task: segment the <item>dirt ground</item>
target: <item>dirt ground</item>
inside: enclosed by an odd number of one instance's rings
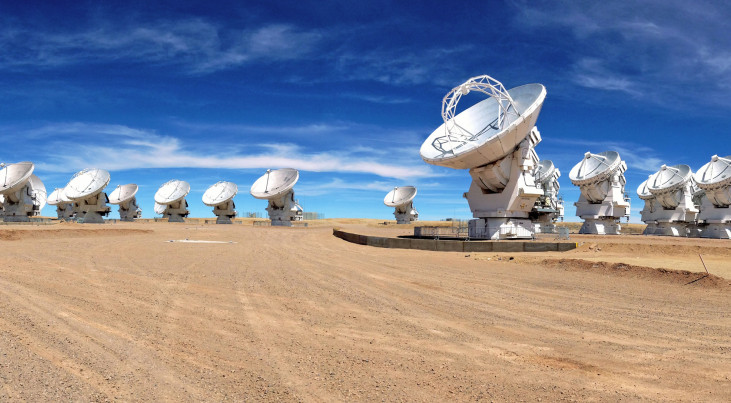
[[[368,221],[329,220],[301,228],[153,223],[90,225],[0,226],[0,400],[55,401],[159,400],[170,401],[234,400],[337,401],[349,400],[422,401],[622,401],[654,400],[731,401],[731,242],[638,236],[598,237],[571,235],[580,248],[572,252],[536,254],[463,253],[384,249],[352,244],[332,236],[333,224],[352,232],[396,235],[410,230]],[[700,252],[712,276],[707,276],[697,256]],[[167,242],[184,239],[222,243]]]

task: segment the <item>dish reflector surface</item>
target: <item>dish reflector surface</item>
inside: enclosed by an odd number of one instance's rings
[[[94,168],[92,169],[85,169],[75,174],[65,188],[65,196],[71,200],[77,200],[84,199],[99,193],[107,186],[110,180],[110,175],[108,171],[101,169]]]
[[[166,205],[158,204],[160,203],[155,202],[154,207],[154,212],[161,215],[164,214],[164,213],[166,209]]]
[[[170,180],[161,186],[156,193],[154,197],[155,202],[162,205],[172,204],[184,198],[190,192],[190,186],[188,182],[177,180]]]
[[[57,188],[48,196],[47,201],[48,204],[54,206],[60,204],[70,203],[72,201],[65,196],[65,189],[61,188]]]
[[[536,182],[542,183],[551,178],[555,171],[555,166],[551,160],[541,160],[538,165],[536,171],[535,175],[536,179]]]
[[[138,185],[134,184],[125,184],[117,187],[109,196],[109,203],[117,205],[125,202],[133,198],[136,194],[138,190]]]
[[[651,176],[648,180],[648,190],[653,191],[662,192],[667,191],[676,190],[682,186],[691,179],[692,175],[690,167],[684,164],[681,164],[670,167],[663,165],[659,171]]]
[[[259,199],[273,199],[278,197],[292,189],[298,180],[299,176],[299,172],[296,169],[288,168],[273,170],[268,170],[267,173],[255,181],[250,190],[252,196]]]
[[[420,149],[421,156],[427,163],[459,169],[468,169],[488,164],[501,159],[514,151],[530,132],[534,126],[546,95],[545,87],[540,84],[528,84],[507,90],[516,113],[501,113],[502,107],[496,98],[491,97],[472,106],[441,125],[425,140]]]
[[[203,203],[209,206],[215,206],[229,201],[237,194],[238,190],[237,185],[231,182],[221,181],[209,187],[203,195],[202,198]]]
[[[596,154],[587,152],[583,160],[573,167],[569,174],[569,178],[575,185],[579,186],[583,184],[588,184],[604,179],[616,170],[621,164],[621,159],[619,153],[612,151],[607,151]]]
[[[731,156],[727,156],[722,158],[717,156],[713,156],[710,162],[701,167],[695,174],[695,179],[699,187],[709,189],[727,186],[731,185]]]
[[[47,192],[45,186],[38,176],[33,174],[30,178],[28,183],[29,183],[36,202],[34,204],[38,205],[40,211],[46,205],[47,201]]]
[[[396,207],[408,204],[414,199],[417,193],[417,189],[412,186],[404,186],[402,187],[397,187],[392,190],[385,196],[384,201],[384,205],[391,207]]]
[[[640,185],[637,190],[638,197],[643,200],[648,200],[654,198],[654,196],[650,193],[648,185],[649,181],[649,179],[643,182]]]
[[[34,163],[26,161],[13,164],[9,164],[0,170],[0,194],[8,194],[13,193],[23,188],[30,179],[34,169]]]

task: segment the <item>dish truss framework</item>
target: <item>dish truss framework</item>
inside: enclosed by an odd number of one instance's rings
[[[648,178],[648,190],[655,198],[661,208],[654,214],[656,225],[654,235],[686,237],[695,232],[696,226],[696,218],[699,212],[698,207],[694,201],[694,193],[696,200],[699,195],[691,169],[688,165],[681,164],[673,166],[662,165],[659,171]]]
[[[578,201],[574,203],[576,207],[576,213],[584,222],[579,232],[581,234],[618,235],[621,229],[620,219],[624,217],[629,218],[630,212],[630,199],[625,193],[626,180],[624,174],[627,169],[626,163],[621,158],[617,152],[608,151],[597,154],[587,152],[581,162],[572,168],[569,176],[573,184],[580,187],[581,195]]]
[[[534,175],[539,159],[534,148],[541,140],[540,132],[534,126],[546,94],[545,88],[539,84],[528,84],[508,90],[498,81],[488,76],[484,75],[471,78],[464,83],[454,88],[442,100],[442,125],[430,135],[421,147],[422,158],[428,163],[458,169],[468,169],[473,180],[468,191],[463,195],[467,200],[474,217],[468,224],[469,237],[479,239],[522,238],[532,238],[535,231],[529,216],[538,198],[544,194],[544,190],[536,183]],[[473,91],[487,95],[488,99],[484,100],[456,115],[456,108],[461,98]]]

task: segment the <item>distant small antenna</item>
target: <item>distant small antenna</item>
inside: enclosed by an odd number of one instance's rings
[[[13,164],[1,164],[0,169],[0,203],[2,210],[2,215],[5,222],[26,222],[30,221],[30,217],[40,215],[40,211],[46,205],[46,190],[44,184],[38,177],[33,174],[34,168],[34,163],[26,161]]]
[[[110,204],[114,204],[119,206],[120,221],[134,221],[134,219],[141,217],[141,210],[137,204],[135,196],[138,190],[138,185],[134,184],[127,184],[125,185],[118,185],[116,189],[109,195],[109,200]]]
[[[296,169],[288,168],[274,170],[268,169],[266,173],[255,181],[250,190],[250,194],[257,199],[269,200],[267,209],[272,226],[291,226],[293,221],[301,221],[303,218],[303,210],[295,201],[293,188],[299,178],[299,173]]]
[[[209,206],[214,207],[213,212],[217,217],[216,224],[232,224],[232,219],[236,217],[235,205],[233,201],[234,196],[238,193],[238,188],[236,184],[232,182],[220,181],[209,187],[203,195],[202,198],[203,203]]]
[[[394,215],[398,224],[408,224],[414,221],[418,220],[418,211],[413,206],[413,201],[417,193],[417,189],[413,186],[404,186],[400,187],[394,187],[384,198],[384,205],[395,208]]]
[[[184,218],[188,216],[189,212],[185,198],[190,191],[190,183],[180,180],[174,179],[165,183],[159,188],[154,197],[155,203],[155,212],[168,219],[168,222],[184,222]],[[158,212],[160,208],[156,205],[165,206],[162,212]]]
[[[96,168],[91,169],[85,169],[75,174],[64,189],[65,196],[74,203],[74,207],[77,217],[81,219],[83,223],[104,223],[103,216],[107,216],[112,209],[107,205],[108,199],[107,195],[103,191],[110,181],[110,175],[108,171]]]

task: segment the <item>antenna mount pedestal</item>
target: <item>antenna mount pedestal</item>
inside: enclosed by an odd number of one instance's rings
[[[290,190],[282,195],[283,196],[273,199],[269,199],[268,205],[266,209],[270,218],[272,226],[292,226],[293,221],[302,221],[302,208],[294,201],[294,191]]]
[[[120,221],[132,222],[136,219],[141,217],[141,211],[139,207],[136,202],[136,198],[134,197],[124,203],[119,205],[119,209]]]
[[[32,190],[31,185],[27,184],[15,193],[5,195],[3,206],[3,217],[5,222],[29,222],[31,217],[39,214],[40,213],[32,195]]]
[[[189,215],[187,200],[184,198],[171,204],[167,204],[163,213],[163,217],[167,218],[168,222],[178,222],[182,223],[186,221],[183,219]]]
[[[232,219],[236,217],[237,213],[235,210],[235,205],[232,199],[224,203],[219,204],[214,207],[213,212],[217,217],[216,224],[232,224]]]
[[[74,202],[74,212],[76,215],[77,219],[82,219],[82,223],[89,223],[104,224],[104,216],[106,216],[110,213],[111,209],[107,204],[108,200],[106,193],[101,192],[94,196]]]

